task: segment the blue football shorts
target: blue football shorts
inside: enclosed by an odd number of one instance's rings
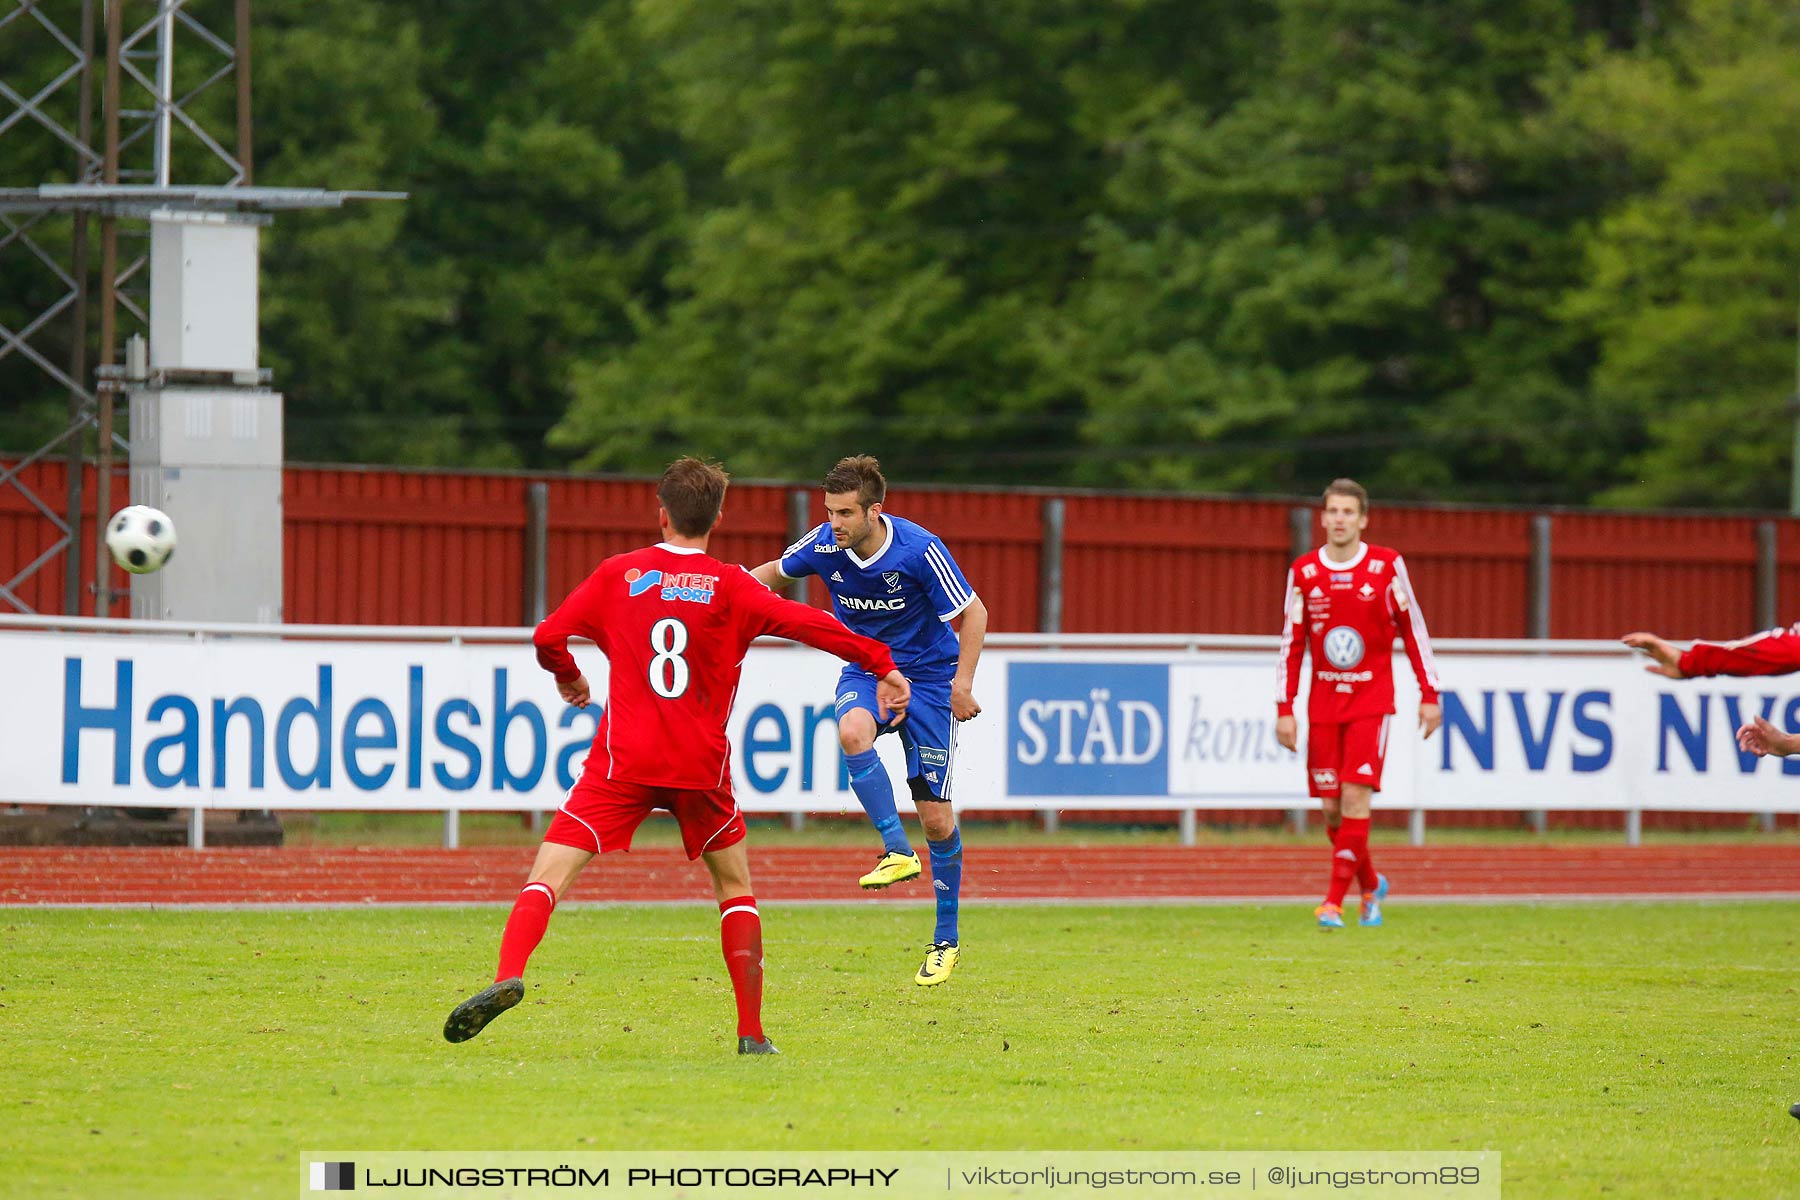
[[[898,725],[880,723],[876,697],[877,678],[856,666],[846,666],[841,673],[836,693],[835,707],[839,719],[855,707],[865,709],[877,723],[878,734],[897,733],[904,748],[908,778],[921,778],[937,799],[951,801],[951,774],[954,763],[957,723],[952,715],[950,701],[951,682],[911,680],[912,694],[904,721]]]

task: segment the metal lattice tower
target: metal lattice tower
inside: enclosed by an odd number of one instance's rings
[[[0,161],[29,161],[28,133],[46,143],[72,167],[64,179],[29,188],[0,186],[0,255],[17,251],[51,280],[52,298],[16,330],[0,323],[0,360],[15,353],[42,371],[47,395],[67,392],[69,418],[60,432],[12,467],[0,470],[0,486],[17,488],[56,531],[51,545],[9,579],[0,579],[0,605],[31,611],[16,589],[63,553],[65,612],[80,612],[83,451],[90,429],[96,438],[95,614],[108,616],[110,570],[99,527],[109,513],[114,450],[129,447],[113,430],[114,395],[171,396],[182,388],[260,388],[269,374],[256,366],[256,228],[280,210],[339,207],[349,199],[403,198],[403,194],[255,187],[251,175],[250,0],[61,0],[60,15],[80,18],[76,31],[60,25],[38,0],[13,0],[0,14],[0,101],[12,106],[0,118]],[[61,514],[26,485],[24,470],[58,452],[68,459],[68,486]],[[118,368],[121,312],[135,333],[150,332],[149,352]],[[33,342],[65,320],[70,324],[66,367]],[[89,234],[92,219],[99,219],[99,285],[90,289]],[[42,82],[27,82],[33,50],[52,64]],[[228,40],[194,14],[201,8],[233,26]],[[228,285],[239,306],[206,301],[213,284]],[[96,15],[104,15],[104,50],[96,54]],[[90,346],[89,309],[97,309],[97,346]],[[219,97],[227,80],[236,82],[230,105]],[[280,396],[274,395],[270,416],[279,432]],[[94,120],[96,80],[101,80],[98,131]],[[279,517],[265,539],[279,547]],[[89,349],[98,351],[90,382]]]
[[[65,153],[71,169],[57,200],[10,190],[0,201],[0,254],[18,253],[48,278],[52,297],[16,329],[0,322],[0,360],[15,353],[39,369],[48,395],[59,389],[68,395],[68,421],[60,433],[0,474],[0,487],[13,486],[56,529],[56,540],[37,558],[0,584],[0,604],[29,611],[15,589],[63,553],[65,611],[79,612],[81,569],[78,557],[83,449],[90,430],[98,431],[98,517],[108,511],[112,452],[125,445],[112,428],[112,398],[89,378],[89,317],[98,308],[98,365],[107,368],[117,360],[120,309],[140,332],[149,322],[144,286],[149,256],[141,223],[121,215],[116,184],[168,189],[177,174],[214,187],[247,187],[251,182],[249,0],[231,0],[232,37],[221,37],[193,14],[194,0],[80,0],[78,5],[15,0],[0,15],[0,58],[20,81],[0,76],[0,154],[25,162],[33,136]],[[21,478],[26,466],[60,452],[68,461],[68,488],[60,513]],[[234,130],[222,132],[216,114],[203,118],[204,99],[235,78]],[[59,363],[33,343],[61,321],[69,322],[68,361]],[[96,614],[106,615],[108,570],[97,546]],[[99,287],[90,282],[90,221],[99,217]],[[36,55],[54,64],[47,82],[24,82]],[[96,52],[97,16],[104,12],[105,45]],[[98,130],[94,118],[96,84],[101,85]],[[185,70],[176,73],[178,48]]]

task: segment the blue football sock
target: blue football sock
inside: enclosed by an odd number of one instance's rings
[[[942,841],[928,841],[934,892],[936,897],[937,918],[933,941],[957,943],[958,939],[958,921],[960,885],[962,874],[962,846],[959,828],[953,830],[949,838]]]
[[[852,790],[880,836],[887,852],[906,854],[912,853],[900,819],[889,774],[874,748],[847,756],[845,762],[849,772]]]

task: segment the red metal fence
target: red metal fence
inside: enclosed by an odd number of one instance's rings
[[[20,611],[65,614],[65,572],[69,547],[55,548],[63,534],[54,521],[67,519],[66,464],[59,460],[31,463],[0,488],[0,588],[0,613]],[[91,518],[96,502],[98,471],[90,464],[83,473],[81,508],[89,517],[77,529],[80,570],[79,613],[91,616],[94,609],[93,583],[96,566],[95,530]],[[113,471],[111,498],[115,508],[128,503],[128,471],[122,464]],[[109,586],[120,593],[127,588],[130,576],[113,567]],[[10,470],[12,463],[0,461],[0,474]]]
[[[654,537],[654,488],[648,481],[391,469],[289,467],[285,473],[285,619],[294,623],[513,625],[530,623],[537,594],[553,605],[605,556]],[[1800,520],[1783,517],[1593,513],[1376,504],[1366,536],[1405,553],[1434,633],[1447,637],[1525,637],[1541,622],[1549,636],[1591,638],[1647,627],[1676,638],[1732,636],[1795,615],[1787,607],[1800,598]],[[940,533],[988,605],[993,630],[1039,631],[1048,613],[1067,632],[1274,633],[1279,619],[1280,582],[1299,534],[1316,533],[1315,502],[910,488],[894,486],[888,507]],[[816,486],[737,483],[732,489],[714,553],[752,565],[770,558],[823,515]],[[0,582],[33,612],[63,612],[63,550],[45,556],[59,535],[42,510],[11,484],[0,488]],[[51,512],[64,512],[64,465],[59,461],[32,464],[18,478]],[[81,611],[92,612],[92,521],[83,529]],[[533,576],[533,549],[540,522],[545,548],[541,583]],[[1547,581],[1547,605],[1534,615],[1534,581]],[[92,513],[94,476],[88,468],[84,508]],[[127,495],[126,471],[116,473],[113,496]],[[1060,606],[1045,603],[1060,578]],[[0,612],[17,608],[0,593]]]

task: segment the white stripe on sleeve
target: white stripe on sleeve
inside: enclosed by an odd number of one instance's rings
[[[1281,637],[1277,663],[1277,703],[1287,703],[1294,699],[1287,694],[1288,682],[1288,661],[1293,638],[1293,631],[1298,620],[1303,614],[1296,609],[1302,602],[1297,595],[1294,582],[1294,575],[1291,566],[1285,577],[1283,597]]]
[[[943,589],[953,605],[966,606],[969,596],[968,590],[957,581],[955,572],[950,567],[948,558],[940,547],[933,543],[926,546],[925,556],[938,578]]]
[[[1434,690],[1441,690],[1433,652],[1424,619],[1411,585],[1409,576],[1402,557],[1397,553],[1393,561],[1396,580],[1404,591],[1407,613],[1429,685]]]
[[[800,539],[786,548],[780,558],[784,559],[790,555],[797,553],[815,541],[824,527],[824,522],[816,526]]]

